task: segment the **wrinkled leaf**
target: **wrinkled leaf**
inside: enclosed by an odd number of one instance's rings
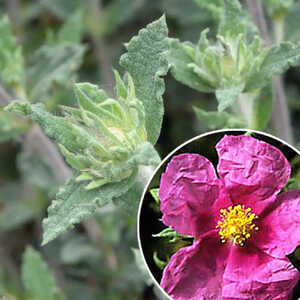
[[[136,164],[143,165],[158,166],[161,160],[157,152],[151,143],[147,142],[145,142],[140,145],[136,152],[136,155],[133,156],[132,159]]]
[[[210,111],[206,111],[202,109],[195,107],[193,107],[194,110],[199,120],[206,124],[207,128],[215,130],[215,129],[230,128],[242,128],[247,127],[245,121],[239,119],[235,116],[226,112]]]
[[[53,115],[47,111],[42,103],[32,104],[32,106],[29,102],[23,101],[15,101],[8,105],[5,110],[18,113],[21,113],[29,117],[40,125],[48,136],[54,139],[59,143],[68,145],[71,150],[75,152],[77,151],[82,152],[87,145],[89,141],[89,137],[79,128],[75,127],[69,122],[64,118]]]
[[[22,276],[26,291],[31,300],[60,300],[64,299],[56,283],[53,275],[39,253],[31,247],[27,247],[23,258],[22,271]]]
[[[43,227],[44,231],[43,238],[43,245],[48,243],[69,229],[73,228],[73,225],[94,214],[96,209],[105,205],[110,202],[113,198],[118,197],[127,192],[134,183],[138,172],[133,172],[133,174],[129,177],[120,182],[106,184],[97,189],[89,190],[85,190],[85,184],[81,182],[77,182],[73,179],[69,180],[65,185],[61,187],[59,191],[48,210],[48,217],[43,220]]]
[[[245,22],[244,15],[240,2],[237,0],[223,0],[223,13],[220,24],[219,30],[219,34],[225,36],[229,34],[232,37],[236,37],[240,34],[245,33]]]
[[[169,39],[170,49],[168,53],[168,60],[170,65],[170,69],[172,74],[176,80],[186,85],[199,91],[206,92],[210,92],[214,91],[214,88],[210,86],[205,82],[200,79],[197,75],[188,65],[194,62],[194,61],[191,57],[185,50],[182,43],[177,39]]]
[[[113,201],[115,205],[119,206],[125,210],[128,214],[134,218],[138,217],[137,216],[138,210],[140,203],[143,191],[146,185],[148,180],[152,174],[152,172],[155,170],[151,167],[140,167],[138,175],[136,181],[130,189],[119,197],[116,197]]]
[[[133,79],[137,98],[144,104],[146,115],[146,128],[148,136],[148,140],[153,144],[155,144],[160,134],[163,114],[163,102],[162,95],[165,89],[164,80],[160,77],[166,75],[168,68],[168,62],[166,58],[166,53],[168,49],[168,39],[167,41],[168,30],[164,15],[157,21],[150,24],[144,29],[140,30],[138,35],[132,38],[128,44],[126,45],[128,52],[123,55],[120,60],[120,64],[129,72]]]
[[[237,86],[231,86],[223,88],[216,90],[216,97],[218,101],[219,105],[218,106],[218,111],[222,112],[223,111],[227,108],[233,105],[238,98],[238,96],[242,93],[243,89],[243,86],[239,85],[235,85]]]
[[[257,72],[254,72],[247,83],[246,90],[251,91],[262,88],[268,84],[274,75],[278,75],[283,73],[291,67],[299,66],[300,62],[300,43],[295,44],[290,42],[284,42],[277,46],[273,46],[268,52],[260,68]]]
[[[221,17],[222,11],[222,1],[220,0],[209,0],[211,1],[203,0],[194,0],[199,6],[200,8],[204,8],[211,12],[213,16],[217,19],[218,19]]]

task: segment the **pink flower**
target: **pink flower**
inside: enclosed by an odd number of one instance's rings
[[[181,249],[174,254],[164,271],[161,283],[162,288],[175,300],[229,300],[233,299],[262,300],[270,299],[275,300],[291,299],[293,289],[299,278],[299,273],[286,257],[300,244],[300,189],[279,194],[290,176],[290,165],[282,153],[275,147],[249,136],[240,136],[226,136],[215,146],[219,157],[218,168],[219,179],[212,165],[204,156],[196,154],[183,154],[173,157],[161,179],[159,193],[164,224],[171,227],[179,233],[196,237],[193,245]]]

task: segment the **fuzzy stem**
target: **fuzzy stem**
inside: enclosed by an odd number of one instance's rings
[[[272,126],[275,130],[277,135],[281,138],[287,142],[292,144],[294,143],[289,112],[285,95],[283,82],[281,77],[279,76],[273,78],[274,97],[273,110],[271,118],[271,122]],[[271,46],[271,41],[263,11],[262,3],[261,0],[247,0],[248,7],[252,15],[253,19],[259,30],[267,46]]]
[[[275,19],[273,23],[274,31],[274,36],[276,44],[280,44],[284,39],[284,21],[281,17],[280,19]]]
[[[253,129],[253,111],[252,107],[253,101],[249,95],[244,93],[242,95],[241,93],[237,100],[237,108],[238,110],[237,115],[240,115],[247,123],[247,128],[252,129]]]

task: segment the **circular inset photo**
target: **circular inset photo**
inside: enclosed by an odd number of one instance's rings
[[[193,138],[176,149],[165,158],[156,170],[144,192],[140,207],[138,219],[138,238],[144,261],[152,278],[169,297],[174,300],[259,299],[300,299],[299,282],[300,241],[300,153],[293,147],[278,138],[262,132],[243,130],[221,130],[212,132]]]

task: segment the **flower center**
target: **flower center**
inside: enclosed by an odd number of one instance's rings
[[[259,228],[254,224],[254,220],[258,218],[254,213],[251,213],[251,208],[247,208],[245,209],[244,205],[237,205],[233,207],[231,205],[226,209],[221,209],[220,214],[221,220],[217,224],[216,228],[219,228],[219,233],[221,237],[221,240],[224,244],[228,239],[234,244],[238,245],[243,246],[246,240],[249,239],[253,230],[258,230]]]

